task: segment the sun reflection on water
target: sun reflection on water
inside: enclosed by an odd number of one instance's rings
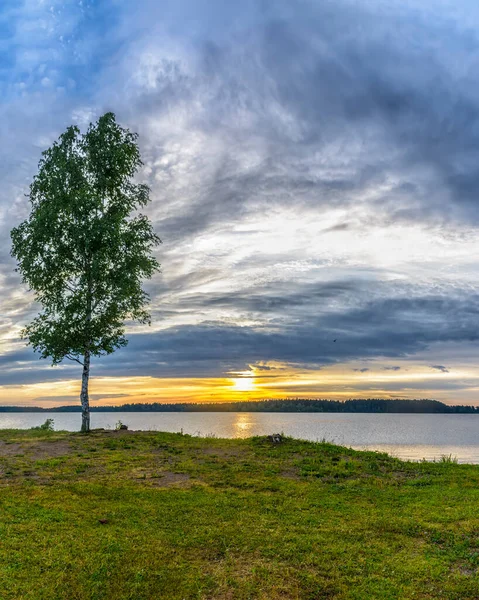
[[[239,413],[236,413],[235,418],[233,425],[235,433],[235,437],[247,437],[251,435],[251,430],[253,424],[251,420],[251,415]]]

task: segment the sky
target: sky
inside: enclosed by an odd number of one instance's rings
[[[223,401],[265,398],[435,398],[450,404],[479,404],[479,4],[474,0],[225,0],[70,0],[1,0],[0,17],[0,404],[49,406],[78,403],[80,368],[75,362],[52,367],[20,339],[20,330],[38,311],[10,256],[10,230],[29,214],[28,190],[42,153],[71,123],[84,129],[106,111],[113,111],[121,124],[137,132],[144,165],[137,178],[151,187],[151,203],[146,210],[163,242],[157,252],[163,271],[145,285],[151,297],[152,326],[127,325],[129,346],[92,363],[92,403]]]

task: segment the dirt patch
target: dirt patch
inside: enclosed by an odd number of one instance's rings
[[[474,577],[478,574],[478,569],[472,565],[458,564],[453,567],[452,571],[457,573],[465,577]]]
[[[63,440],[56,441],[52,441],[31,444],[24,449],[29,455],[36,459],[54,458],[67,455],[71,453],[72,449],[69,443]]]
[[[304,479],[299,473],[297,469],[292,468],[288,468],[281,471],[280,474],[282,477],[289,479],[298,480],[302,480]]]
[[[23,445],[16,443],[7,443],[0,440],[0,457],[5,456],[14,456],[20,454],[25,454],[25,448]]]
[[[156,477],[150,481],[157,487],[169,487],[175,485],[184,485],[190,481],[190,476],[186,474],[175,473],[167,471],[164,471]]]
[[[72,449],[69,443],[64,440],[53,440],[55,441],[27,442],[22,444],[18,443],[6,443],[0,440],[0,457],[15,456],[20,454],[35,460],[40,459],[53,458],[67,455],[71,453]]]

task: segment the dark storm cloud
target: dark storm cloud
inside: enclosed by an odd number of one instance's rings
[[[287,282],[271,283],[266,286],[256,284],[250,293],[214,294],[192,294],[182,300],[182,306],[189,309],[204,307],[224,308],[233,307],[246,312],[255,312],[264,314],[272,314],[276,312],[290,314],[296,307],[304,311],[307,306],[317,305],[321,302],[335,300],[345,297],[350,301],[365,284],[357,280],[331,282],[320,282],[312,284],[296,284],[295,289],[291,289],[291,284]]]
[[[115,355],[95,360],[93,370],[94,376],[217,377],[229,372],[247,369],[249,364],[277,361],[313,369],[341,362],[382,357],[404,357],[426,349],[436,342],[462,342],[479,340],[479,296],[449,298],[431,296],[419,298],[378,299],[358,308],[337,312],[331,311],[299,321],[282,322],[280,327],[238,327],[219,322],[205,323],[195,326],[181,326],[152,333],[131,335],[127,349],[118,351]],[[28,350],[2,355],[1,362],[0,383],[11,384],[39,380],[63,379],[78,376],[78,368],[72,365],[59,368],[47,368],[43,362],[29,360]],[[430,365],[434,369],[447,373],[448,368],[441,365]]]
[[[297,322],[283,323],[279,329],[244,327],[233,327],[218,323],[181,327],[152,334],[132,337],[128,353],[108,361],[108,369],[137,372],[141,369],[151,375],[179,374],[188,365],[188,372],[219,373],[223,371],[245,369],[249,363],[274,360],[305,365],[314,368],[343,361],[378,357],[403,357],[425,349],[435,342],[450,342],[477,341],[479,337],[479,297],[459,298],[446,298],[430,296],[419,299],[399,298],[394,300],[379,299],[360,308],[336,313],[331,312]]]
[[[331,311],[301,321],[283,322],[278,329],[263,327],[234,327],[218,323],[204,324],[200,326],[186,326],[141,336],[132,336],[128,355],[114,357],[120,361],[108,359],[108,368],[135,371],[140,368],[154,376],[180,370],[188,364],[190,371],[216,372],[245,369],[249,363],[273,360],[308,365],[313,368],[348,360],[378,357],[403,357],[425,349],[435,342],[454,342],[477,341],[479,337],[479,297],[458,298],[429,296],[418,299],[401,298],[393,299],[378,299],[360,308],[338,312]]]
[[[318,179],[303,177],[303,184],[319,192],[316,202],[336,200],[341,203],[351,201],[366,186],[396,172],[401,174],[403,180],[378,202],[388,206],[390,218],[404,216],[430,218],[436,215],[447,218],[458,208],[456,215],[478,221],[477,192],[479,181],[479,99],[474,63],[479,53],[479,38],[466,25],[463,30],[444,19],[435,19],[426,11],[374,13],[374,4],[357,4],[320,2],[301,13],[296,20],[272,22],[265,26],[261,55],[267,73],[274,80],[278,101],[302,124],[300,142],[310,149],[315,145],[325,148],[328,141],[345,140],[344,153],[348,156],[347,135],[353,143],[357,137],[368,149],[369,161],[356,158],[348,178]],[[417,170],[418,165],[432,172],[432,179],[427,182]],[[397,200],[414,197],[413,207],[397,205]],[[394,162],[379,160],[381,155],[394,157]]]

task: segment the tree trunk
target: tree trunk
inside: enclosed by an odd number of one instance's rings
[[[80,397],[82,408],[82,423],[81,430],[84,434],[90,431],[90,418],[89,397],[88,390],[90,370],[90,351],[86,349],[84,356],[82,378],[81,394]]]

